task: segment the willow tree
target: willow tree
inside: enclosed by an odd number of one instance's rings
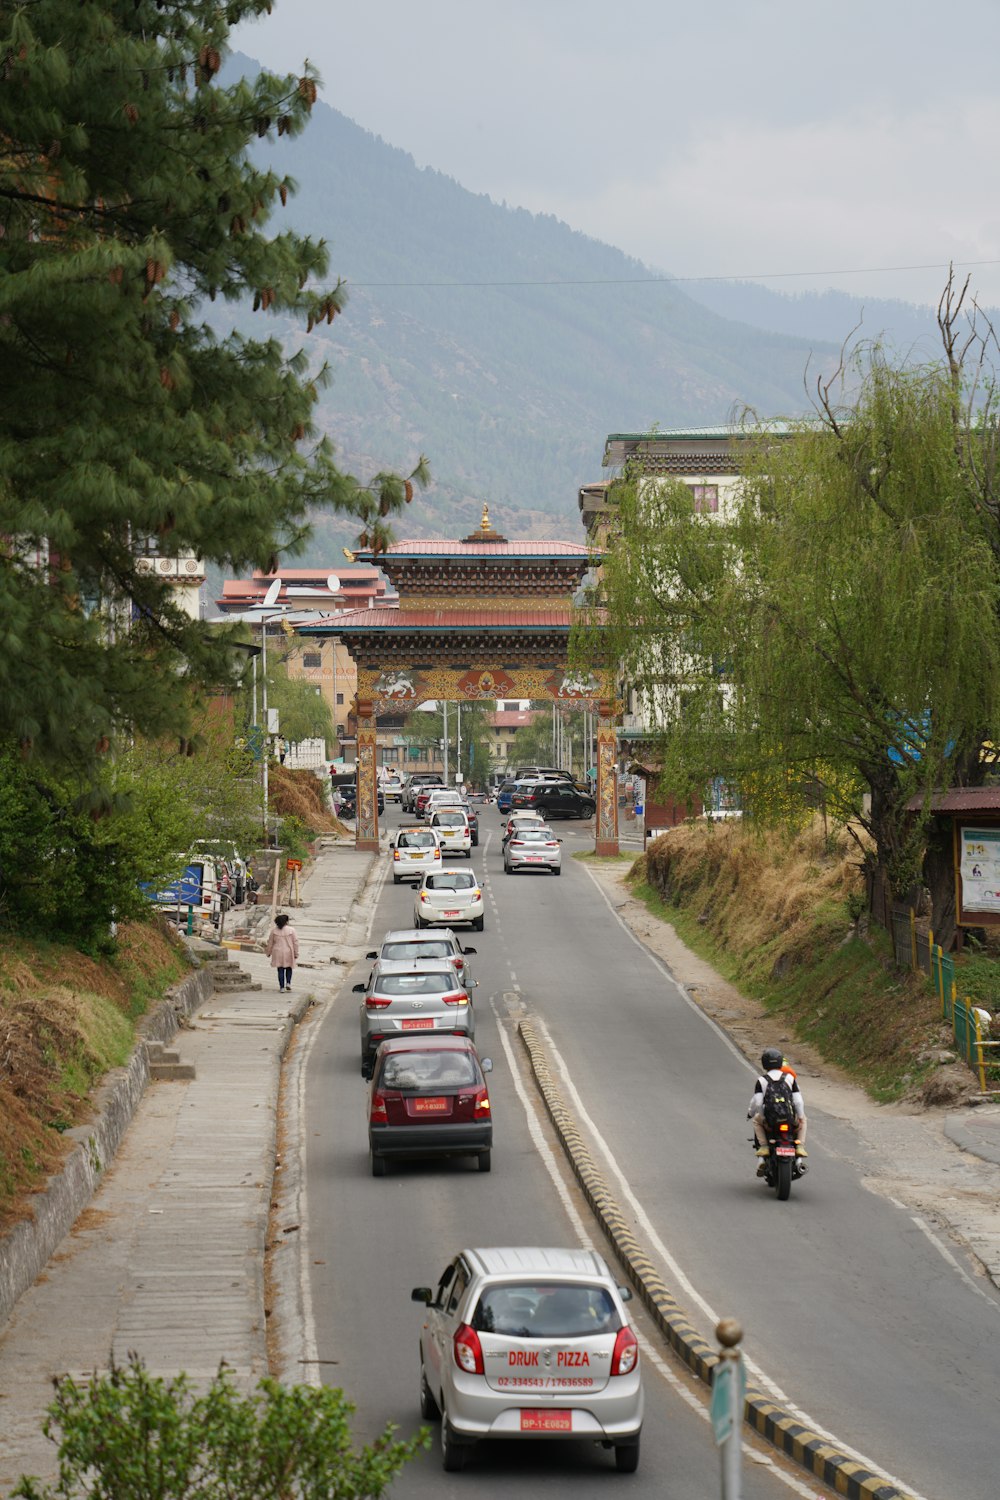
[[[639,691],[660,741],[666,791],[700,797],[713,776],[738,786],[748,811],[765,822],[791,818],[816,799],[848,826],[867,830],[864,859],[898,893],[919,877],[925,821],[907,808],[941,786],[982,779],[1000,721],[1000,569],[993,522],[983,497],[993,436],[989,410],[971,419],[961,363],[946,356],[919,368],[893,364],[879,347],[865,347],[818,392],[816,420],[797,424],[782,438],[760,429],[732,506],[719,517],[697,514],[687,486],[625,477],[614,492],[613,530],[601,585],[607,638],[627,680]],[[947,885],[934,880],[937,912],[947,906]]]
[[[383,473],[368,485],[338,471],[330,445],[312,425],[317,393],[327,374],[308,353],[308,334],[343,311],[344,287],[329,279],[326,245],[269,226],[295,188],[291,178],[255,164],[251,146],[302,132],[318,93],[315,74],[219,82],[231,26],[271,8],[269,0],[113,0],[100,4],[47,0],[5,6],[0,17],[0,508],[0,740],[15,741],[23,753],[88,773],[118,731],[183,734],[193,693],[233,675],[225,638],[179,611],[165,582],[136,564],[142,551],[195,556],[230,571],[276,567],[278,555],[302,550],[312,513],[325,508],[355,514],[377,538],[424,474],[422,462],[409,478]],[[245,326],[252,309],[261,325],[257,337],[235,330],[237,308]]]

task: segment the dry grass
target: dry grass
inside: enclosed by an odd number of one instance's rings
[[[342,831],[342,826],[324,802],[325,789],[317,776],[310,770],[292,770],[286,767],[274,766],[269,773],[269,802],[272,810],[282,817],[295,817],[313,834]]]
[[[113,961],[97,961],[68,948],[3,937],[0,949],[0,1227],[30,1211],[30,1195],[65,1155],[64,1131],[86,1118],[92,1091],[108,1071],[126,1061],[135,1039],[134,1020],[187,969],[176,939],[155,924],[123,924],[119,931],[119,951]]]
[[[648,904],[658,904],[685,941],[746,993],[759,1000],[801,1038],[814,1044],[826,1059],[847,1069],[881,1099],[918,1092],[928,1071],[922,1057],[939,1038],[937,1004],[928,982],[895,972],[886,935],[877,930],[860,936],[851,917],[862,891],[856,846],[845,833],[828,838],[819,822],[798,833],[758,832],[737,822],[718,825],[691,822],[658,839],[634,865],[628,879]]]

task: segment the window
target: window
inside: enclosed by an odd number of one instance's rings
[[[304,652],[302,659],[303,668],[309,670],[321,669],[322,665],[322,655],[318,652]]]
[[[343,693],[338,692],[336,696],[336,701],[337,705],[342,705],[344,702],[344,697]]]
[[[689,487],[692,492],[695,512],[716,513],[718,509],[718,485],[695,484]]]

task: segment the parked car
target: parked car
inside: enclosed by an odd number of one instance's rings
[[[530,765],[515,768],[514,775],[514,780],[549,779],[557,779],[569,781],[573,781],[572,772],[549,766]]]
[[[413,1036],[388,1039],[379,1045],[374,1059],[369,1096],[369,1146],[371,1174],[383,1177],[389,1159],[410,1157],[473,1155],[481,1172],[490,1171],[493,1133],[490,1098],[484,1074],[492,1070],[492,1059],[480,1058],[470,1038],[455,1036]]]
[[[624,1310],[631,1291],[618,1285],[603,1258],[590,1250],[553,1248],[483,1248],[462,1250],[445,1268],[436,1288],[414,1287],[411,1299],[421,1304],[419,1403],[424,1420],[441,1419],[441,1459],[445,1471],[461,1470],[472,1447],[479,1439],[566,1440],[585,1438],[614,1450],[617,1470],[633,1473],[638,1467],[644,1406],[638,1343]]]
[[[532,810],[541,813],[546,821],[552,818],[592,818],[596,811],[596,804],[592,795],[580,793],[571,782],[548,781],[519,786],[512,795],[512,810]]]
[[[439,836],[443,854],[459,854],[470,860],[472,841],[469,820],[464,809],[446,807],[434,809],[433,804],[429,810],[429,828]]]
[[[416,811],[415,804],[416,795],[420,788],[426,785],[443,785],[441,774],[434,772],[422,772],[418,771],[410,774],[404,785],[402,795],[402,809],[412,813]]]
[[[439,871],[443,866],[441,840],[432,829],[421,826],[401,828],[390,841],[393,883],[398,884],[407,879],[421,880],[426,870]]]
[[[477,953],[476,947],[462,945],[456,933],[446,928],[438,928],[432,933],[414,929],[392,929],[385,934],[379,949],[368,951],[366,958],[371,959],[415,961],[424,958],[440,958],[450,960],[460,979],[467,980],[472,978],[469,958]]]
[[[484,905],[481,887],[472,870],[446,869],[436,874],[428,873],[415,893],[414,910],[414,925],[418,928],[434,925],[450,926],[468,923],[480,932],[484,929]]]
[[[561,843],[547,827],[531,824],[527,826],[518,825],[504,847],[504,869],[507,875],[523,869],[547,869],[557,876],[561,874]]]
[[[370,1077],[376,1049],[387,1037],[417,1032],[456,1033],[474,1037],[475,1018],[469,992],[475,981],[460,981],[451,962],[446,959],[422,959],[414,961],[377,960],[366,984],[355,984],[352,991],[364,995],[359,1007],[362,1076]]]

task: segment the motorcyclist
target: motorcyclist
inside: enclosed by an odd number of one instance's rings
[[[784,1064],[783,1053],[776,1047],[766,1047],[761,1054],[762,1075],[757,1078],[747,1117],[752,1120],[756,1142],[756,1154],[761,1160],[757,1175],[764,1175],[766,1159],[770,1156],[769,1133],[763,1114],[763,1101],[769,1079],[776,1081],[784,1078],[790,1089],[796,1117],[796,1138],[795,1143],[796,1157],[806,1158],[805,1140],[807,1128],[803,1096],[794,1072]]]

